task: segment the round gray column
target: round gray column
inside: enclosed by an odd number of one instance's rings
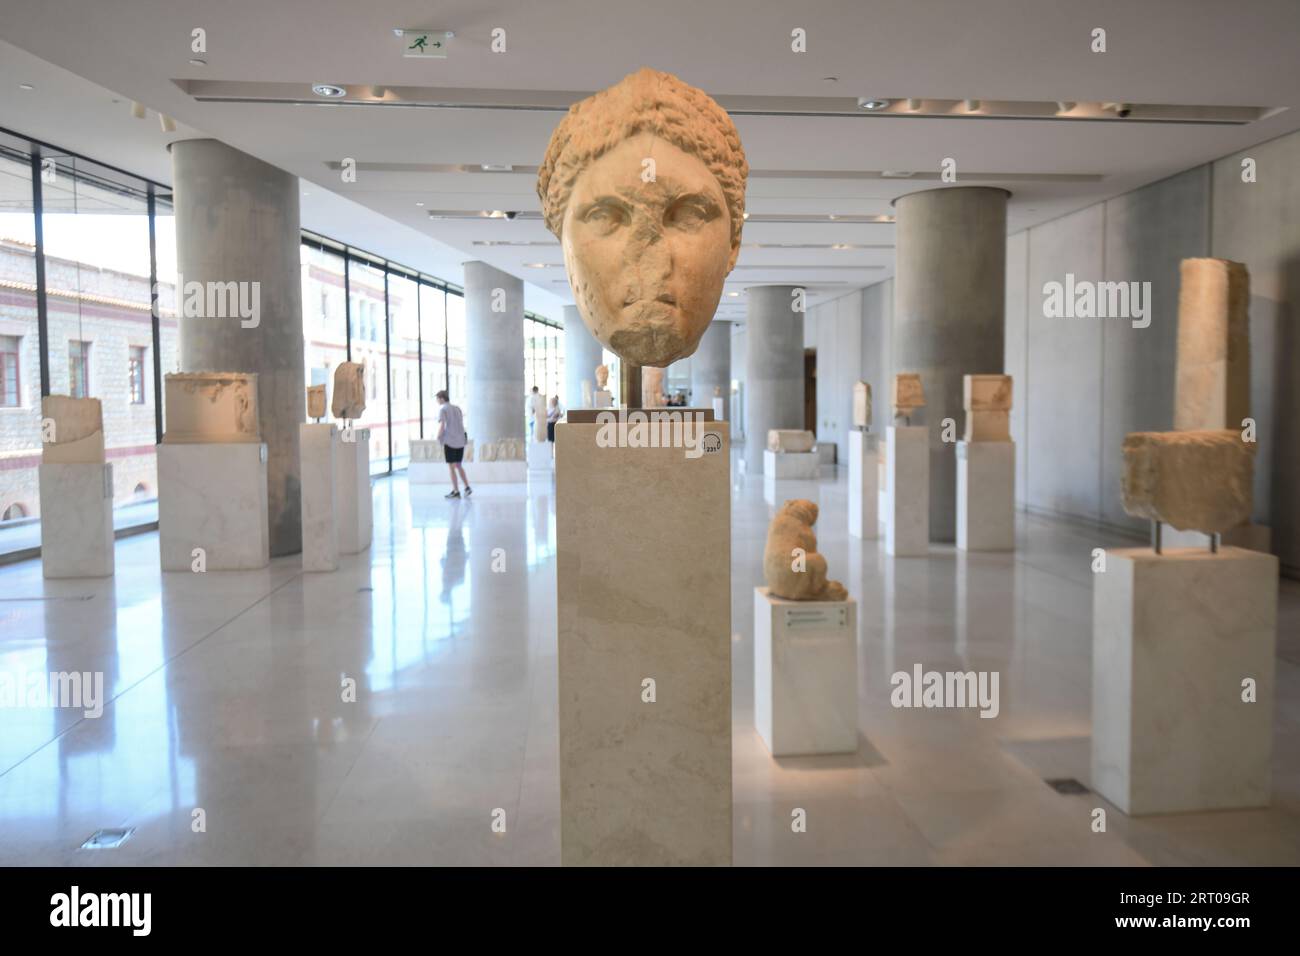
[[[585,407],[583,402],[582,381],[588,381],[592,390],[596,389],[595,370],[601,363],[602,347],[587,328],[576,306],[565,306],[563,311],[564,317],[564,343],[565,393],[561,400],[565,409]]]
[[[1000,374],[1004,367],[1005,279],[1007,190],[987,187],[946,187],[910,194],[896,200],[896,262],[893,343],[894,372],[920,372],[927,402],[924,419],[930,431],[930,534],[933,541],[955,541],[956,444],[942,442],[944,418],[952,418],[959,438],[964,422],[962,381],[965,374]],[[884,391],[887,402],[892,393],[892,381]]]
[[[523,281],[482,262],[464,263],[466,326],[466,367],[467,395],[462,406],[468,435],[479,444],[504,438],[525,438],[525,410],[523,316]],[[459,403],[455,395],[451,401]]]
[[[300,471],[298,425],[306,420],[298,178],[214,139],[196,139],[172,144],[177,269],[184,282],[217,283],[248,283],[245,301],[257,308],[250,318],[178,317],[180,370],[187,372],[257,372],[260,431],[268,450],[269,553],[274,557],[301,551]]]
[[[729,394],[730,368],[731,323],[714,318],[706,330],[695,352],[691,357],[691,396],[690,403],[693,407],[708,409],[712,407],[715,387],[721,387],[724,399]]]
[[[760,475],[763,468],[763,455],[769,429],[802,429],[804,424],[804,314],[794,310],[793,286],[764,286],[748,288],[746,343],[745,453],[747,472]]]

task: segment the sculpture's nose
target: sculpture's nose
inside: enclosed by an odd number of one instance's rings
[[[667,301],[673,297],[664,288],[665,282],[672,272],[673,264],[671,249],[661,229],[647,230],[647,235],[637,251],[636,272],[639,298],[652,298],[658,301]]]

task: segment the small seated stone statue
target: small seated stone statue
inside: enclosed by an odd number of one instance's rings
[[[827,579],[827,559],[817,551],[817,540],[812,528],[819,514],[818,506],[811,500],[798,499],[785,501],[770,525],[764,553],[764,574],[770,595],[790,600],[845,601],[848,597],[847,590],[840,582]]]

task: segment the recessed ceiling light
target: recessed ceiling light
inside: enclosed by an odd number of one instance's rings
[[[346,96],[347,92],[345,88],[336,85],[328,84],[315,84],[311,87],[314,94],[326,98],[341,98]]]
[[[917,98],[911,98],[907,99],[907,108],[914,112],[920,110],[922,106],[922,101]]]
[[[513,170],[513,164],[482,163],[480,168],[485,172],[508,172]]]
[[[831,245],[831,250],[840,250],[840,251],[852,249],[854,247],[849,244],[845,243],[836,243]]]
[[[35,88],[33,84],[27,83],[22,83],[18,85],[20,89],[26,91],[33,91]]]
[[[839,81],[838,76],[827,76],[822,78],[824,82],[834,83]]]
[[[875,98],[871,97],[859,97],[857,102],[860,109],[872,111],[878,111],[884,109],[890,105],[890,101],[886,99]]]
[[[199,58],[190,58],[188,62],[194,66],[202,67],[207,65],[207,61],[203,59]]]
[[[528,268],[540,269],[547,268],[547,266],[545,263],[535,262],[530,262],[528,263],[524,263],[523,265]]]
[[[966,99],[964,102],[965,107],[968,112],[975,112],[979,110],[981,105],[980,100],[976,99]]]
[[[414,204],[418,207],[424,207],[425,203],[421,201],[418,201]]]
[[[735,291],[725,293],[729,297],[739,297],[740,293]]]

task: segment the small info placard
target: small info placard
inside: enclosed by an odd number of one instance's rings
[[[825,632],[846,629],[848,625],[847,605],[842,603],[809,603],[796,607],[785,607],[785,628],[792,632],[805,632],[812,631]]]

